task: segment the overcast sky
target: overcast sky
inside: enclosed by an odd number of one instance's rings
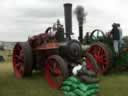
[[[89,32],[97,28],[102,30],[107,31],[111,29],[111,24],[114,22],[118,22],[120,23],[124,33],[122,34],[127,35],[128,35],[127,30],[128,32],[128,11],[127,13],[128,7],[128,0],[0,0],[0,40],[9,41],[22,41],[27,40],[28,36],[33,36],[31,35],[37,34],[43,32],[47,27],[52,26],[53,23],[56,22],[57,18],[58,20],[59,18],[64,25],[64,20],[63,3],[66,2],[71,2],[73,5],[73,11],[77,5],[83,5],[86,11],[88,12],[86,24],[85,22],[84,27],[84,35],[87,31]],[[75,37],[77,37],[78,34],[77,21],[74,15],[73,18],[73,32],[75,33]]]

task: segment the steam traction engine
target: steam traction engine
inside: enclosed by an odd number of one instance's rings
[[[111,37],[110,32],[108,32],[105,34],[102,30],[98,29],[96,29],[91,32],[86,34],[86,35],[84,39],[84,43],[88,44],[89,45],[91,46],[86,51],[90,53],[95,59],[96,60],[99,67],[98,73],[102,74],[106,74],[110,69],[114,70],[113,69],[118,71],[125,70],[128,68],[128,58],[127,60],[128,55],[128,51],[127,40],[123,39],[122,40],[123,43],[122,44],[120,48],[119,49],[119,56],[116,56],[116,55],[113,48],[112,35]]]
[[[64,36],[64,31],[63,24],[62,26],[58,20],[56,26],[57,27],[49,27],[45,32],[38,35],[36,35],[30,38],[25,42],[17,42],[14,48],[13,53],[13,67],[15,75],[17,78],[21,78],[26,76],[31,75],[33,70],[37,70],[44,71],[45,73],[45,77],[48,82],[49,85],[53,88],[59,88],[63,80],[70,75],[71,75],[71,71],[73,67],[74,66],[81,63],[81,59],[82,57],[86,57],[87,65],[91,66],[95,63],[95,60],[90,54],[84,55],[81,54],[82,52],[81,44],[76,40],[72,40],[70,36],[72,33],[72,5],[68,3],[66,4],[64,4],[65,14],[66,39]]]

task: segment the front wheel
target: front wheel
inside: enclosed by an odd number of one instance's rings
[[[92,56],[94,55],[89,54],[91,53],[86,52],[84,57],[87,58],[85,60],[86,64],[86,68],[91,71],[98,73],[99,67],[94,57]]]
[[[56,89],[60,88],[60,87],[63,82],[63,80],[65,80],[69,75],[68,71],[68,67],[63,58],[57,55],[53,55],[49,57],[46,62],[45,67],[45,77],[48,82],[49,86],[52,88]]]

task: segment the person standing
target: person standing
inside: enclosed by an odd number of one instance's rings
[[[117,23],[113,23],[112,25],[112,29],[111,32],[113,40],[113,44],[114,50],[117,56],[118,55],[119,56],[120,42],[122,38],[122,32],[120,26],[121,25]]]
[[[120,37],[119,48],[121,48],[123,43],[122,36],[123,38],[122,27],[121,29],[120,24],[118,24],[118,28],[120,33]]]

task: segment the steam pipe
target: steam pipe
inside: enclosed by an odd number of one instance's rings
[[[83,23],[81,26],[79,23],[79,38],[78,38],[82,44],[83,41]]]

